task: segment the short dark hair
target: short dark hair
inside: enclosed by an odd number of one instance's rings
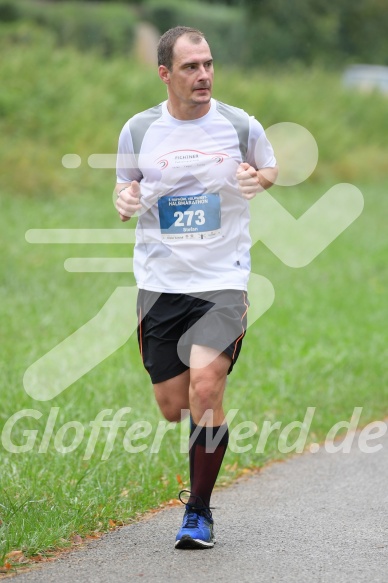
[[[202,40],[206,40],[204,34],[200,31],[193,28],[181,26],[177,26],[166,31],[159,40],[157,51],[158,57],[158,66],[162,65],[166,67],[170,70],[172,70],[173,62],[173,51],[177,39],[184,35],[188,35],[191,41],[195,44],[199,44]]]

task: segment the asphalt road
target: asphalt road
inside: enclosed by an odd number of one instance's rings
[[[363,453],[355,441],[351,453],[327,453],[322,447],[319,452],[299,455],[285,462],[272,464],[256,475],[238,482],[229,488],[216,491],[212,501],[217,543],[213,549],[198,551],[174,550],[174,540],[183,512],[183,506],[166,509],[150,518],[108,534],[83,548],[65,555],[53,563],[40,565],[32,571],[16,576],[17,583],[125,583],[133,581],[197,583],[203,581],[217,582],[358,583],[387,583],[388,579],[388,434],[375,440],[372,445],[382,444],[381,450],[374,453]]]

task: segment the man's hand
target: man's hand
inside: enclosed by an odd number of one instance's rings
[[[262,170],[257,170],[249,164],[245,162],[239,164],[236,175],[238,182],[240,191],[245,199],[249,200],[255,197],[259,193],[269,188],[275,182],[278,171],[277,167],[260,169]]]
[[[128,220],[138,211],[142,208],[140,201],[140,184],[136,181],[132,181],[131,184],[119,192],[117,192],[116,208],[119,213],[120,218],[123,222]]]
[[[239,165],[236,176],[238,181],[240,191],[243,197],[248,200],[253,198],[258,192],[263,190],[260,183],[257,170],[248,164],[249,163],[244,162]]]

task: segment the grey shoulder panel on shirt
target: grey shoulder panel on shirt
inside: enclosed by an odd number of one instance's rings
[[[141,146],[145,135],[151,124],[161,117],[162,113],[162,105],[160,104],[155,106],[136,115],[129,120],[128,124],[132,139],[134,152],[137,156],[140,152]]]
[[[239,140],[239,146],[243,162],[245,162],[248,148],[249,131],[250,127],[249,116],[245,111],[236,107],[217,101],[217,111],[227,119],[234,127],[237,133]]]

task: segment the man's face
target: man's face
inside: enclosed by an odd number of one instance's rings
[[[205,105],[209,103],[211,98],[214,73],[212,57],[208,43],[204,40],[197,44],[192,43],[186,35],[179,37],[175,44],[172,70],[170,71],[164,67],[160,68],[159,73],[164,82],[168,85],[169,91],[169,97],[173,102],[182,106]]]

